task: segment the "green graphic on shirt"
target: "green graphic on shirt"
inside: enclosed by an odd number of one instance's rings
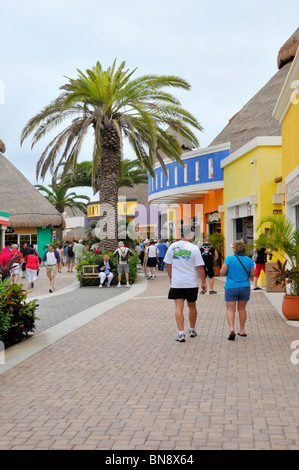
[[[174,258],[179,259],[190,259],[191,255],[191,251],[185,250],[180,249],[179,247],[174,247],[176,248],[172,248],[174,254]]]

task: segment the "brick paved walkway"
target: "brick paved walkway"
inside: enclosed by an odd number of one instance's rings
[[[173,312],[173,302],[167,299],[168,283],[166,274],[149,281],[147,290],[108,311],[12,368],[0,376],[0,449],[123,449],[127,450],[152,449],[299,449],[299,367],[290,361],[292,341],[299,340],[299,329],[288,325],[278,314],[263,293],[253,293],[248,308],[247,338],[239,338],[234,342],[227,341],[228,334],[223,294],[199,296],[198,336],[181,344],[174,341],[176,330]],[[223,293],[223,283],[217,279],[214,288]]]

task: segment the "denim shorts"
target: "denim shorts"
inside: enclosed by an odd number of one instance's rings
[[[235,288],[225,289],[225,301],[248,301],[250,297],[250,287],[238,287],[240,288]]]

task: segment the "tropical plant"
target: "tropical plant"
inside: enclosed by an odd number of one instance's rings
[[[148,182],[148,175],[146,170],[142,168],[140,163],[137,159],[133,160],[126,159],[122,159],[120,152],[118,155],[119,159],[119,187],[133,187],[138,184]],[[78,163],[75,169],[70,165],[68,171],[65,173],[63,181],[59,176],[58,181],[60,180],[62,184],[69,188],[82,187],[92,187],[92,161],[85,161]],[[99,189],[98,176],[96,179],[94,186],[94,195]]]
[[[83,73],[79,69],[77,79],[68,78],[68,82],[61,87],[62,93],[39,113],[28,121],[21,134],[21,144],[33,132],[32,147],[48,133],[66,120],[72,120],[46,147],[37,164],[36,175],[44,178],[49,169],[52,173],[55,182],[61,163],[65,161],[65,171],[68,171],[70,161],[76,169],[82,144],[91,128],[93,132],[94,145],[92,159],[92,184],[95,189],[98,176],[102,215],[109,206],[113,210],[107,210],[105,221],[100,221],[110,227],[109,234],[102,242],[104,249],[115,249],[117,241],[117,211],[119,176],[119,162],[118,155],[122,148],[124,138],[127,138],[135,153],[140,164],[153,175],[156,158],[167,173],[162,153],[181,164],[182,149],[176,138],[165,130],[168,127],[198,146],[197,139],[189,127],[192,126],[198,130],[203,130],[195,117],[181,107],[180,102],[171,94],[163,90],[167,88],[180,88],[189,90],[190,86],[184,79],[174,76],[147,75],[132,79],[135,70],[125,69],[125,61],[117,69],[115,60],[112,66],[104,71],[99,61],[96,66]],[[55,163],[59,153],[60,154],[56,168]]]
[[[75,208],[82,210],[86,214],[86,202],[75,200],[78,199],[82,199],[88,202],[90,201],[90,197],[83,195],[78,195],[74,192],[67,194],[69,188],[65,186],[60,187],[57,185],[49,185],[49,189],[42,185],[38,184],[34,186],[40,191],[46,193],[45,197],[61,214],[64,212],[66,207],[70,208],[73,214],[75,214]]]
[[[14,263],[18,262],[22,256],[21,254],[17,254],[11,251],[8,247],[4,247],[1,252],[0,255],[0,275],[3,282],[7,277],[11,276],[10,275],[10,272]]]
[[[0,281],[0,304],[1,308],[0,313],[0,339],[4,342],[5,346],[9,346],[19,341],[30,332],[34,331],[35,327],[35,322],[39,318],[34,314],[38,306],[36,299],[26,302],[27,296],[27,292],[23,290],[23,284],[10,284],[7,279],[6,281]]]
[[[262,246],[265,246],[274,253],[276,252],[284,261],[277,260],[277,267],[273,268],[276,273],[275,278],[276,285],[280,284],[284,285],[289,284],[291,294],[295,295],[299,295],[299,229],[294,229],[292,222],[284,215],[274,215],[265,217],[261,220],[258,229],[267,224],[269,224],[269,228],[263,236],[258,238],[256,245],[256,249],[258,249]]]
[[[210,239],[211,243],[214,247],[218,254],[218,258],[217,259],[214,263],[215,266],[222,266],[223,255],[224,243],[224,237],[222,233],[215,232],[214,234],[209,234],[208,237]]]

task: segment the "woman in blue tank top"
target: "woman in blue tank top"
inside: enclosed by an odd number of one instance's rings
[[[245,330],[245,325],[247,317],[246,308],[246,304],[250,297],[250,279],[253,279],[255,273],[255,269],[253,261],[245,255],[246,249],[245,242],[238,240],[231,245],[235,254],[226,258],[220,272],[220,276],[227,276],[225,287],[225,298],[227,309],[227,319],[230,329],[229,340],[234,340],[236,335],[234,326],[235,318],[236,306],[238,307],[240,330],[238,334],[240,336],[246,337]]]

